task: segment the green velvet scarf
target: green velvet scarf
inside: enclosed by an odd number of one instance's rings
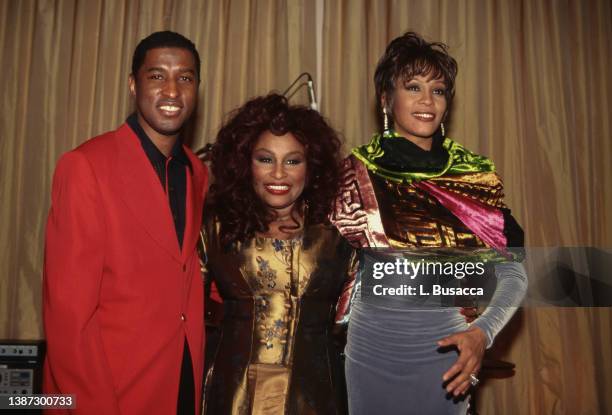
[[[353,149],[352,153],[366,166],[368,170],[379,176],[396,183],[410,183],[448,175],[457,175],[469,173],[494,172],[496,168],[490,159],[471,152],[459,144],[448,138],[442,138],[441,148],[449,154],[445,162],[436,169],[429,169],[425,171],[417,167],[413,168],[408,167],[400,170],[391,169],[381,163],[386,151],[403,151],[404,146],[406,139],[393,132],[382,135],[375,134],[370,143]],[[384,141],[386,145],[382,146]]]

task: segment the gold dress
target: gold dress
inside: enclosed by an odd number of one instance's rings
[[[221,338],[211,371],[207,378],[204,404],[206,414],[333,414],[346,413],[346,399],[340,349],[332,334],[332,328],[339,298],[349,294],[352,282],[351,266],[354,262],[354,251],[334,228],[318,225],[308,227],[299,239],[283,240],[257,237],[233,251],[222,250],[218,238],[218,224],[208,224],[206,232],[207,269],[225,303]]]

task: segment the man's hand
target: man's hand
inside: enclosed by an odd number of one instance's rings
[[[487,341],[485,333],[478,326],[474,326],[467,330],[451,335],[439,341],[438,344],[441,347],[456,346],[459,352],[459,356],[456,362],[443,376],[443,382],[451,380],[446,387],[447,392],[456,396],[463,394],[470,388],[470,374],[477,375],[481,367]]]

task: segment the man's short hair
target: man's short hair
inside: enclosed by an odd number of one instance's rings
[[[139,42],[134,52],[132,62],[132,74],[136,79],[138,71],[144,62],[147,51],[158,48],[172,47],[185,49],[191,52],[195,60],[197,80],[200,80],[200,69],[201,63],[199,54],[194,43],[182,35],[178,33],[170,31],[159,31],[151,34]]]

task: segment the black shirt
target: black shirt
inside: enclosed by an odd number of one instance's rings
[[[443,146],[444,138],[439,131],[433,136],[431,150],[424,150],[409,140],[402,137],[394,137],[390,138],[384,137],[381,140],[381,147],[384,152],[383,156],[376,160],[379,165],[387,169],[399,172],[439,172],[444,168],[448,161],[449,153]]]
[[[188,170],[192,175],[192,166],[182,146],[180,139],[176,141],[172,149],[169,157],[166,157],[154,144],[137,121],[136,112],[127,118],[126,122],[136,134],[140,141],[143,148],[157,175],[164,190],[168,197],[179,245],[182,247],[185,226],[186,206],[186,175]]]

